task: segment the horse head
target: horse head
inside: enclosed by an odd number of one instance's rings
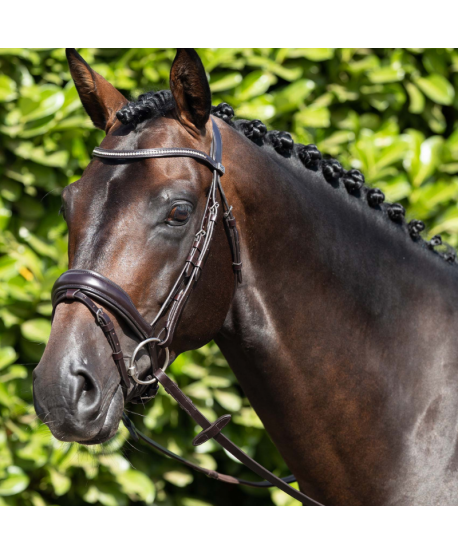
[[[126,293],[145,321],[152,322],[165,306],[201,228],[214,176],[207,164],[190,157],[147,158],[131,160],[95,157],[79,180],[67,187],[62,194],[64,216],[69,228],[69,265],[71,270],[82,270],[107,278]],[[118,430],[125,403],[138,400],[145,389],[136,385],[127,389],[113,362],[112,353],[101,329],[94,325],[94,315],[80,303],[64,301],[56,305],[51,336],[42,360],[34,373],[34,400],[37,413],[59,440],[84,444],[100,444],[112,438]],[[172,66],[170,78],[171,91],[145,95],[136,103],[129,103],[126,98],[84,61],[74,49],[67,49],[71,73],[83,105],[96,127],[107,132],[101,147],[104,151],[133,151],[166,148],[189,149],[209,154],[215,132],[211,115],[211,92],[201,60],[193,49],[179,49]],[[215,229],[209,263],[202,269],[204,277],[192,284],[194,291],[180,319],[177,330],[168,346],[171,362],[183,352],[200,347],[212,340],[223,325],[233,298],[235,285],[231,264],[231,252],[223,225],[218,224]],[[117,312],[104,307],[114,325],[122,352],[132,353],[140,341]],[[146,348],[140,350],[136,363],[137,382],[151,377],[151,358]],[[224,216],[220,210],[218,220]]]

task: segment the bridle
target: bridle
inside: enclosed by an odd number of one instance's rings
[[[195,286],[200,278],[209,254],[220,210],[218,192],[224,208],[223,221],[233,260],[232,265],[235,277],[235,291],[242,282],[242,265],[238,230],[232,208],[228,203],[221,184],[221,178],[226,171],[222,163],[222,138],[218,127],[212,117],[213,136],[210,156],[197,150],[182,148],[162,148],[128,151],[107,150],[97,147],[93,153],[97,158],[117,160],[131,160],[174,157],[186,157],[193,158],[207,165],[213,173],[213,177],[202,222],[184,266],[166,301],[151,325],[141,315],[125,291],[106,277],[90,270],[71,270],[63,274],[54,285],[52,297],[53,305],[53,318],[58,305],[62,303],[80,302],[90,310],[106,337],[113,352],[113,358],[121,377],[126,401],[143,402],[156,398],[160,384],[203,430],[193,442],[193,446],[199,446],[213,439],[240,461],[266,481],[262,483],[252,483],[204,469],[180,458],[138,432],[125,414],[122,419],[134,439],[141,438],[160,452],[210,477],[227,483],[258,487],[269,487],[276,486],[305,505],[312,506],[321,505],[287,484],[295,481],[294,477],[282,480],[258,464],[222,434],[223,429],[231,422],[231,416],[224,416],[211,424],[192,402],[166,374],[169,362],[169,348],[173,341],[178,323]],[[112,321],[100,305],[104,306],[121,318],[141,341],[132,355],[128,366]],[[146,381],[140,380],[136,365],[137,354],[146,347],[151,360],[152,374]],[[167,316],[165,326],[158,333],[158,323]]]

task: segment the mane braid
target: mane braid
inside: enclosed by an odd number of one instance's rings
[[[156,93],[151,92],[141,95],[137,101],[129,103],[116,114],[119,121],[125,125],[129,125],[135,127],[146,120],[161,116],[163,117],[175,107],[175,102],[171,91],[161,91]]]
[[[405,226],[413,242],[421,244],[449,263],[456,265],[458,256],[455,250],[448,245],[444,245],[444,252],[439,252],[435,250],[443,245],[441,236],[436,236],[427,244],[420,235],[425,231],[425,225],[422,221],[414,220],[406,224],[405,218],[406,212],[404,207],[399,204],[385,204],[385,195],[378,189],[370,189],[366,187],[364,175],[356,169],[346,171],[338,161],[333,159],[324,159],[321,153],[315,145],[295,145],[292,137],[289,133],[277,131],[268,131],[266,125],[260,121],[234,120],[235,114],[234,110],[228,103],[222,103],[211,109],[212,115],[222,120],[260,147],[269,146],[271,154],[287,158],[297,158],[305,168],[316,172],[321,171],[325,180],[337,187],[342,183],[349,194],[365,200],[370,208],[374,210],[383,210],[391,221],[399,226]],[[150,92],[139,96],[138,100],[130,102],[116,114],[119,121],[125,125],[135,127],[147,120],[157,117],[164,117],[175,108],[175,102],[171,91],[166,90],[157,92]]]

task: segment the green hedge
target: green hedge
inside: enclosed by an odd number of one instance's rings
[[[285,504],[290,501],[280,492],[238,490],[207,480],[149,452],[146,447],[129,444],[125,429],[106,447],[86,448],[58,443],[34,416],[31,373],[40,358],[50,331],[50,292],[54,281],[67,267],[67,229],[59,213],[61,189],[80,177],[90,158],[91,149],[102,141],[102,132],[94,130],[82,108],[70,78],[63,49],[0,49],[0,505],[156,504],[160,505]],[[457,108],[458,52],[454,49],[265,49],[198,49],[209,73],[215,104],[223,100],[233,104],[239,117],[263,119],[270,128],[291,131],[298,142],[317,144],[322,151],[340,159],[346,166],[362,169],[369,183],[384,190],[389,200],[406,204],[409,217],[426,220],[430,236],[441,232],[452,245],[458,245],[458,147]],[[185,355],[175,363],[171,371],[179,383],[212,421],[226,412],[234,413],[234,424],[229,427],[229,436],[260,462],[282,475],[288,472],[217,348],[212,344],[198,352]],[[166,88],[174,49],[80,49],[82,55],[128,97],[149,90]],[[250,474],[212,443],[194,452],[191,444],[195,428],[168,397],[162,395],[133,418],[140,427],[173,451],[207,467],[246,477]]]

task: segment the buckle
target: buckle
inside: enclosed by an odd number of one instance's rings
[[[195,240],[197,242],[199,242],[201,239],[206,237],[206,230],[205,232],[202,228],[196,235]]]
[[[143,347],[151,343],[159,344],[163,341],[157,338],[150,338],[140,343],[135,350],[130,360],[130,363],[127,369],[128,374],[134,381],[137,385],[146,386],[154,385],[158,383],[158,380],[154,377],[148,381],[144,382],[139,379],[135,360],[136,360],[138,354]],[[170,353],[168,348],[165,348],[166,359],[164,363],[163,367],[160,371],[165,372],[169,366],[170,360]]]
[[[97,311],[96,316],[99,326],[105,326],[106,324],[105,320],[102,317],[104,313],[102,308],[101,308]]]

